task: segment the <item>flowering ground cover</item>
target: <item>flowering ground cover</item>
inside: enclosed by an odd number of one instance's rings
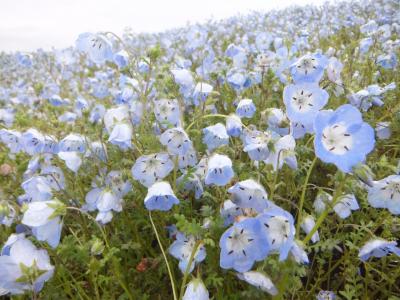
[[[400,299],[400,221],[400,75],[398,62],[400,51],[400,3],[395,0],[374,1],[351,1],[314,7],[297,7],[193,25],[156,34],[125,34],[120,37],[111,32],[81,33],[72,48],[47,51],[0,53],[0,294],[6,299],[195,299]]]

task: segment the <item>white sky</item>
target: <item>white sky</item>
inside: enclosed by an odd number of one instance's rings
[[[59,48],[73,45],[79,33],[87,31],[112,31],[120,35],[124,28],[129,26],[136,32],[149,32],[160,31],[174,27],[183,26],[188,22],[192,23],[204,21],[212,17],[218,19],[229,17],[239,13],[244,14],[253,10],[264,11],[276,8],[282,8],[294,4],[322,4],[325,0],[0,0],[0,51],[11,51],[18,50],[25,51],[34,50],[38,48],[49,49],[53,47]]]

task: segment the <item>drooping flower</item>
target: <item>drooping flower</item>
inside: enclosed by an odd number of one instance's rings
[[[277,289],[269,277],[265,274],[261,272],[255,271],[250,271],[246,272],[237,274],[237,277],[242,280],[243,280],[261,290],[270,294],[274,296],[278,294],[278,290]]]
[[[252,118],[256,110],[256,108],[253,102],[253,100],[249,99],[243,99],[239,101],[239,102],[236,109],[236,115],[240,117],[241,118]]]
[[[360,249],[358,256],[362,261],[366,261],[371,257],[376,257],[380,258],[388,255],[392,253],[397,254],[395,255],[400,256],[400,248],[397,247],[397,242],[395,241],[388,241],[381,239],[371,239],[363,245]]]
[[[213,91],[213,87],[212,86],[208,84],[203,82],[199,82],[195,87],[193,93],[193,97],[194,105],[198,105],[201,103],[205,102],[209,94]]]
[[[174,168],[174,164],[167,153],[155,153],[157,154],[144,155],[138,158],[132,168],[132,174],[133,178],[141,182],[144,186],[149,187],[155,182],[161,180],[167,176]]]
[[[378,138],[378,139],[385,140],[390,138],[391,136],[391,132],[390,123],[388,122],[378,122],[375,128],[376,134]]]
[[[337,215],[342,219],[344,219],[350,216],[352,210],[358,210],[359,208],[358,202],[353,194],[348,194],[341,196],[338,198],[336,203],[333,208]]]
[[[229,142],[229,136],[227,133],[225,126],[221,123],[217,123],[217,124],[204,128],[203,131],[204,136],[203,137],[203,143],[207,145],[208,150],[212,151],[212,150],[217,148],[223,145],[227,145]]]
[[[322,161],[329,163],[333,163],[342,171],[347,173],[351,171],[354,166],[366,159],[367,154],[371,152],[374,148],[375,143],[374,130],[369,124],[363,122],[361,114],[355,107],[346,104],[339,107],[336,111],[328,110],[320,111],[317,116],[314,122],[315,137],[314,141],[315,153]]]
[[[179,200],[176,197],[169,183],[165,181],[160,182],[156,182],[148,188],[148,192],[144,200],[145,207],[149,210],[154,210],[167,211],[171,209],[174,204],[179,204]]]
[[[307,123],[312,122],[315,118],[317,113],[321,109],[327,104],[329,96],[327,92],[319,87],[316,83],[306,83],[295,84],[289,85],[284,88],[283,95],[283,100],[286,107],[286,112],[289,118],[292,122]]]
[[[191,255],[195,248],[197,241],[195,237],[191,236],[187,236],[179,231],[176,235],[176,239],[171,245],[169,249],[169,253],[174,257],[179,260],[179,267],[182,273],[185,273],[188,266]],[[204,244],[198,245],[195,254],[194,252],[193,260],[189,269],[189,274],[194,270],[195,265],[203,261],[206,257],[206,252]]]
[[[177,127],[181,126],[180,115],[180,109],[178,100],[174,99],[162,99],[154,101],[154,113],[157,120],[161,125],[162,128],[166,128],[170,125]]]
[[[75,152],[84,153],[86,150],[86,143],[85,139],[82,135],[76,134],[69,134],[63,139],[59,142],[59,151],[62,152]]]
[[[242,133],[242,129],[243,125],[240,118],[235,114],[231,114],[226,120],[226,130],[228,135],[234,137],[238,137]]]
[[[105,35],[99,33],[95,34],[89,32],[80,34],[76,42],[76,47],[78,50],[86,53],[92,61],[98,64],[102,64],[107,61],[112,61],[113,57],[112,44]]]
[[[286,135],[281,137],[273,143],[273,146],[267,158],[267,159],[263,161],[267,164],[272,164],[274,171],[280,170],[285,162],[291,169],[297,169],[297,161],[295,153],[295,149],[296,143],[294,137],[291,135]]]
[[[293,243],[292,247],[290,250],[290,252],[292,256],[297,263],[304,264],[308,264],[309,262],[309,260],[307,254],[303,248],[302,243],[296,240]]]
[[[334,300],[336,299],[336,295],[331,291],[326,291],[322,290],[318,293],[317,298],[317,300]]]
[[[391,175],[379,181],[374,181],[372,187],[368,191],[368,201],[371,206],[377,208],[385,208],[389,210],[392,214],[396,215],[400,214],[400,175]]]
[[[167,147],[169,153],[173,155],[183,155],[187,153],[188,151],[192,149],[192,143],[184,129],[179,127],[174,127],[176,128],[171,128],[166,130],[160,137],[160,140],[161,144]]]
[[[333,198],[331,195],[324,191],[320,191],[317,195],[314,201],[313,206],[317,214],[321,214],[326,208],[328,204],[332,202]]]
[[[194,279],[189,282],[189,283],[186,288],[185,293],[183,296],[182,300],[209,300],[209,293],[201,279]]]
[[[0,257],[0,291],[1,289],[4,295],[9,293],[13,295],[31,291],[39,292],[43,287],[45,282],[49,280],[53,276],[54,266],[51,265],[49,256],[46,250],[42,249],[37,249],[30,240],[26,239],[23,235],[12,239],[14,240],[7,244],[7,251],[2,251],[2,255]],[[34,278],[31,277],[35,274]]]
[[[233,268],[235,270],[239,272],[245,272],[249,271],[256,261],[261,261],[266,257],[269,251],[268,242],[262,232],[262,225],[257,218],[248,218],[236,223],[231,227],[225,231],[221,237],[219,245],[221,249],[220,258],[220,266],[225,269]]]
[[[294,220],[291,214],[277,206],[272,206],[260,214],[257,218],[263,226],[263,234],[267,240],[270,251],[279,252],[279,258],[281,261],[286,259],[291,248],[293,244],[295,232]]]
[[[272,140],[272,136],[271,132],[265,131],[265,132],[254,130],[248,133],[244,133],[243,139],[244,145],[243,151],[248,153],[251,160],[259,161],[267,159],[269,154],[269,144]]]
[[[314,218],[310,215],[308,215],[302,220],[301,227],[307,235],[308,234],[309,234],[314,227],[315,226],[315,222]],[[317,231],[312,235],[311,240],[314,244],[320,240],[318,231]]]
[[[205,185],[209,185],[213,184],[219,186],[223,186],[227,184],[231,180],[234,175],[234,172],[232,168],[232,162],[228,156],[218,154],[214,154],[209,158],[205,178]]]
[[[244,209],[243,209],[234,203],[230,200],[225,200],[227,201],[224,201],[223,205],[220,210],[221,217],[224,219],[224,226],[226,226],[230,225],[234,223],[236,217],[243,215],[244,215]]]
[[[252,179],[242,181],[238,182],[233,186],[228,189],[228,193],[232,194],[232,202],[238,206],[242,208],[251,208],[255,210],[260,213],[269,206],[269,202],[267,193],[263,187],[258,183]]]

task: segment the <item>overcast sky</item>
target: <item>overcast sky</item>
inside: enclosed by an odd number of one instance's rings
[[[276,8],[281,8],[294,4],[307,4],[312,3],[318,5],[324,2],[324,0],[0,0],[0,50],[9,51],[19,50],[24,51],[34,50],[38,48],[48,49],[52,47],[61,48],[73,45],[79,33],[87,31],[112,31],[118,34],[122,34],[124,27],[131,27],[134,32],[149,32],[160,31],[174,27],[183,26],[188,22],[192,23],[204,21],[212,17],[218,19],[229,17],[240,13],[244,14],[253,10],[264,11]]]

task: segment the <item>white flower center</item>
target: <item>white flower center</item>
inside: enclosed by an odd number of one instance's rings
[[[249,244],[254,240],[249,232],[248,233],[245,229],[241,229],[236,227],[233,230],[233,231],[229,237],[228,238],[227,243],[228,255],[235,253],[236,254],[241,254],[245,256],[247,256],[246,249]]]
[[[353,139],[351,135],[347,132],[347,128],[341,124],[336,124],[327,127],[323,130],[322,137],[322,143],[325,148],[332,153],[336,155],[343,155],[350,151],[353,145]]]
[[[296,67],[297,67],[298,71],[307,75],[315,69],[317,68],[317,62],[315,58],[304,58],[300,60]]]
[[[314,98],[312,93],[302,89],[297,91],[296,91],[292,97],[292,100],[293,108],[299,112],[303,113],[307,112],[314,106],[313,102]]]
[[[283,243],[287,241],[290,231],[290,227],[288,219],[285,218],[281,216],[276,216],[268,219],[268,221],[264,223],[265,228],[268,232],[267,237],[269,243],[272,247],[272,249],[279,249]]]
[[[400,200],[400,182],[396,182],[392,181],[391,182],[387,182],[387,184],[386,186],[381,188],[381,189],[385,195],[386,200],[387,199],[394,200]]]

